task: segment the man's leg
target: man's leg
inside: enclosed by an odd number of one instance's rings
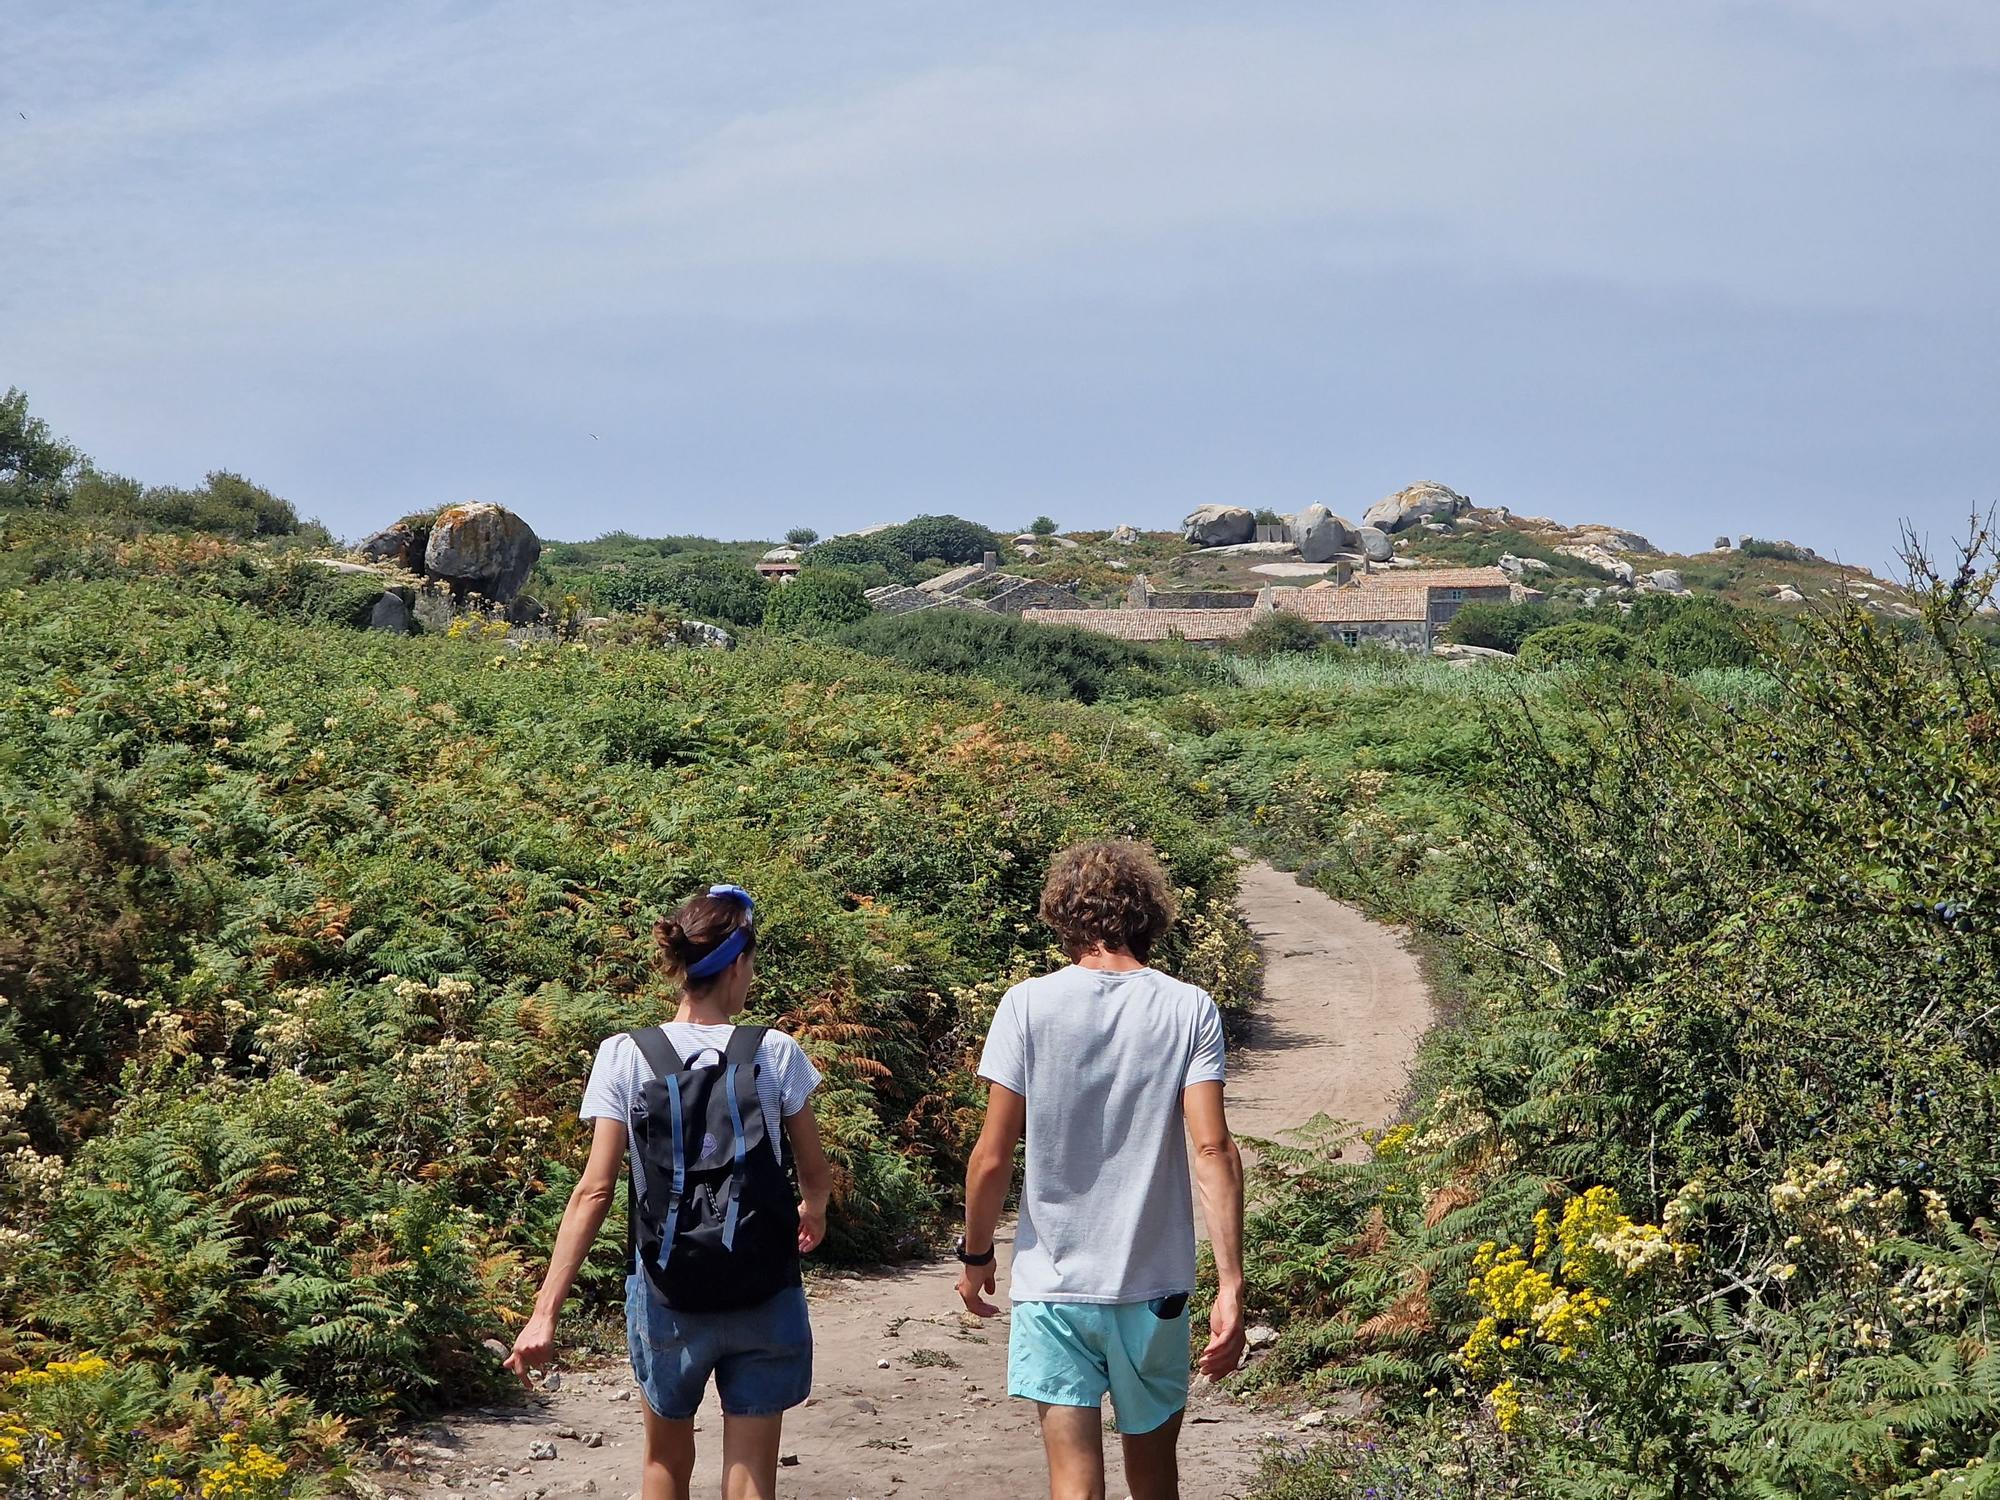
[[[642,1500],[690,1500],[690,1482],[695,1461],[694,1422],[692,1418],[675,1420],[662,1417],[653,1411],[649,1401],[643,1400],[645,1434],[641,1494]]]
[[[1038,1403],[1049,1472],[1051,1500],[1105,1500],[1105,1482],[1100,1410],[1096,1407],[1067,1406]]]
[[[775,1500],[783,1415],[753,1417],[725,1415],[724,1419],[722,1500]]]
[[[1120,1434],[1127,1485],[1131,1500],[1179,1500],[1177,1445],[1184,1413],[1176,1412],[1168,1421],[1152,1431],[1138,1434]]]

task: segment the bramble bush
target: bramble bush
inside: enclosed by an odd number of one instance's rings
[[[1459,797],[1433,806],[1427,843],[1455,840],[1454,857],[1401,887],[1350,883],[1337,863],[1322,878],[1441,936],[1474,1001],[1427,1049],[1420,1101],[1365,1162],[1335,1162],[1318,1136],[1268,1154],[1251,1226],[1253,1293],[1282,1334],[1259,1379],[1374,1387],[1415,1434],[1443,1427],[1500,1463],[1521,1492],[1554,1496],[1964,1496],[2000,1493],[2000,1356],[1989,1318],[2000,1275],[2000,1028],[2000,859],[1987,832],[2000,810],[2000,686],[1972,624],[1997,580],[1983,541],[1943,577],[1915,558],[1926,629],[1914,637],[1840,601],[1775,646],[1768,690],[1699,692],[1660,677],[1566,678],[1497,711]],[[1280,844],[1349,838],[1351,788],[1334,781],[1284,811]],[[1353,1466],[1329,1463],[1320,1488],[1291,1472],[1285,1495],[1348,1495]],[[1376,807],[1412,772],[1387,769]],[[1307,773],[1270,768],[1265,788]],[[1415,833],[1416,812],[1388,818]]]

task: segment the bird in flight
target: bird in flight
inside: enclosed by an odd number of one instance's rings
[[[593,432],[589,434],[593,440],[599,440],[598,435]]]

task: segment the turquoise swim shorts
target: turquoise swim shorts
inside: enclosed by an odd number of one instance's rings
[[[1008,1380],[1009,1395],[1052,1405],[1098,1407],[1108,1390],[1120,1433],[1136,1435],[1155,1430],[1186,1407],[1190,1372],[1189,1316],[1184,1296],[1127,1304],[1105,1304],[1020,1301],[1012,1304]]]

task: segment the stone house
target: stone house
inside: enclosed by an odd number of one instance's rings
[[[1080,609],[1082,602],[1074,592],[1058,585],[999,571],[996,554],[988,552],[980,562],[955,568],[913,586],[887,585],[869,590],[865,596],[876,612],[898,614],[933,608],[957,608],[1017,616],[1036,608]]]

